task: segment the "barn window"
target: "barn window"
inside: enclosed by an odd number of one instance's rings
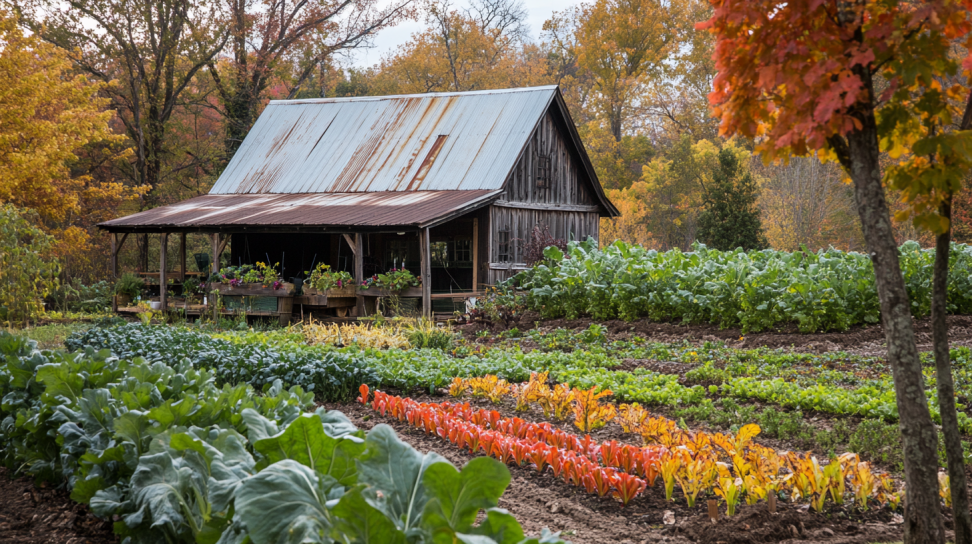
[[[509,230],[500,230],[498,233],[498,254],[497,256],[498,262],[511,262],[510,249],[510,234]]]
[[[543,189],[549,188],[552,182],[551,161],[550,156],[539,154],[535,158],[535,178],[538,188]]]
[[[472,262],[471,239],[457,239],[456,240],[440,241],[432,242],[430,247],[432,266],[439,268],[472,268]]]

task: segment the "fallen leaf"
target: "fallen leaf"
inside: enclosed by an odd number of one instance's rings
[[[665,510],[663,513],[663,523],[666,525],[675,525],[675,517],[673,512],[669,510]]]

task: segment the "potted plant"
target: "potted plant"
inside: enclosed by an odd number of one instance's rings
[[[386,273],[375,275],[362,281],[360,288],[366,291],[372,287],[382,290],[386,305],[393,315],[401,316],[404,310],[413,310],[410,305],[402,305],[401,295],[404,290],[421,285],[421,278],[417,277],[405,268],[393,268]]]
[[[341,295],[350,296],[354,296],[354,280],[350,273],[343,271],[332,271],[329,265],[321,263],[312,271],[304,272],[309,276],[305,283],[304,293],[309,294],[326,294],[330,296],[337,296],[336,291],[341,290]]]
[[[274,265],[259,262],[255,265],[230,266],[222,268],[210,278],[211,283],[227,286],[223,289],[229,293],[235,290],[273,290],[272,295],[291,294],[294,289],[294,284],[282,281],[276,267],[280,264]]]
[[[373,287],[391,292],[399,292],[410,287],[418,287],[421,283],[421,279],[413,274],[405,268],[394,268],[383,274],[378,274],[364,280],[361,284],[361,288],[366,290]]]
[[[186,298],[187,303],[192,304],[196,299],[198,295],[202,294],[202,284],[199,279],[198,279],[192,277],[185,279],[182,285],[183,294]]]
[[[118,307],[128,306],[132,300],[138,297],[144,288],[145,284],[144,280],[140,277],[133,273],[128,272],[123,274],[117,281],[115,285],[115,292],[117,296],[116,303]]]

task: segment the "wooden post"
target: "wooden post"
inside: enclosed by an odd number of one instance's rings
[[[117,269],[117,262],[118,246],[117,233],[111,233],[111,257],[110,261],[111,271],[111,278],[118,278]]]
[[[431,270],[430,249],[430,233],[429,228],[420,229],[419,238],[421,262],[422,310],[423,317],[432,318],[431,293],[431,279],[430,274]]]
[[[140,250],[139,261],[139,267],[141,272],[148,272],[148,233],[142,234],[141,238],[142,242]]]
[[[166,272],[167,241],[168,233],[162,233],[160,240],[160,270],[159,274],[161,307],[163,312],[167,311],[167,295]]]
[[[472,288],[474,292],[478,291],[479,256],[478,247],[479,229],[478,218],[473,218],[472,250],[473,263],[472,276]]]
[[[211,236],[211,243],[212,259],[210,265],[211,274],[215,274],[219,270],[217,253],[219,250],[219,234],[214,232]],[[207,285],[208,295],[207,301],[213,310],[212,316],[214,323],[218,323],[218,319],[216,298],[212,293],[212,285],[211,283]]]
[[[180,281],[185,282],[186,276],[186,247],[187,237],[186,233],[180,233]]]
[[[355,234],[353,247],[354,257],[356,292],[357,317],[365,317],[365,304],[363,295],[357,294],[357,290],[364,279],[363,264],[364,253],[363,244],[363,236],[359,233]]]

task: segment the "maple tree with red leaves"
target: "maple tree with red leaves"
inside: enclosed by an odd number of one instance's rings
[[[963,79],[972,72],[972,59],[951,54],[954,45],[972,49],[971,1],[967,0],[935,0],[915,4],[896,0],[710,0],[715,14],[697,27],[716,34],[716,77],[710,99],[724,135],[740,134],[757,140],[756,149],[768,160],[815,154],[838,161],[852,180],[867,247],[875,269],[889,360],[893,370],[904,450],[908,496],[905,514],[905,542],[940,543],[945,540],[942,522],[937,493],[937,435],[922,388],[922,373],[884,186],[900,191],[907,206],[902,214],[945,240],[945,271],[951,200],[972,167],[972,141],[962,109],[969,93]],[[957,543],[967,544],[972,540],[964,468],[954,457],[958,437],[944,316],[944,288],[937,314],[942,330],[935,333],[939,396],[952,484]],[[884,151],[893,161],[882,173],[880,159]],[[944,275],[936,273],[935,286],[944,287]],[[944,346],[945,360],[939,361]]]

